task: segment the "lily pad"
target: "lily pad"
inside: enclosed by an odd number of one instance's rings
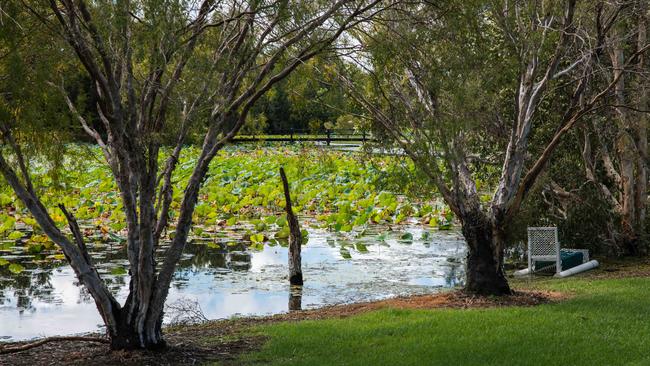
[[[407,233],[403,233],[400,237],[401,240],[413,240],[413,234],[408,232]]]
[[[10,272],[14,274],[18,274],[24,271],[25,269],[22,265],[15,263],[11,263],[8,268]]]
[[[355,247],[358,252],[363,253],[368,253],[368,249],[367,249],[366,245],[359,243],[354,245],[356,246]]]
[[[290,232],[288,227],[284,227],[279,231],[275,233],[274,237],[277,239],[285,239],[289,237]]]
[[[16,240],[21,239],[24,235],[22,232],[18,231],[13,231],[13,232],[9,234],[7,238],[10,240]]]
[[[254,243],[259,243],[264,241],[264,235],[259,233],[258,234],[254,234],[250,236],[250,240]]]
[[[40,244],[33,244],[28,247],[28,253],[33,254],[37,254],[43,251],[44,247],[44,245]]]
[[[116,268],[112,268],[110,272],[113,275],[125,275],[127,274],[127,270],[123,267],[114,267]]]

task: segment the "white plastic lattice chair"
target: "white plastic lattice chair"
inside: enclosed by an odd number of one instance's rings
[[[557,275],[563,270],[561,253],[562,251],[571,253],[576,252],[582,253],[582,263],[589,263],[589,254],[588,250],[582,249],[561,249],[558,237],[558,232],[556,227],[528,227],[528,267],[529,271],[527,273],[531,274],[535,272],[552,271],[554,268]],[[538,262],[545,262],[543,266],[538,267]]]
[[[561,265],[560,246],[556,227],[528,227],[528,268],[530,269],[530,273],[548,270],[551,270],[554,266],[558,274],[561,270]],[[542,268],[535,268],[537,261],[554,262],[554,264],[546,266]]]

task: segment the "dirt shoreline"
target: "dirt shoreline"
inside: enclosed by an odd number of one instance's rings
[[[15,353],[0,355],[0,365],[26,366],[61,365],[196,365],[212,361],[217,361],[227,364],[235,362],[239,355],[259,349],[265,342],[265,338],[248,331],[253,326],[288,321],[317,320],[321,319],[349,317],[370,311],[388,308],[405,309],[429,309],[444,308],[463,309],[514,306],[533,306],[564,300],[568,295],[559,292],[518,290],[513,295],[501,297],[480,297],[466,294],[461,291],[452,291],[435,294],[393,298],[377,301],[330,306],[317,309],[291,312],[269,316],[236,318],[232,319],[211,321],[197,325],[169,327],[165,329],[166,339],[169,346],[166,350],[154,352],[148,351],[110,351],[106,344],[74,341],[60,341],[48,343],[32,349]],[[15,342],[2,344],[1,348],[22,345],[29,342]]]

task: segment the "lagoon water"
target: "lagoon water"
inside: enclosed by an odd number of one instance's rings
[[[466,253],[464,240],[457,231],[436,231],[416,225],[403,225],[388,231],[385,227],[368,228],[362,232],[341,233],[309,228],[309,241],[303,248],[303,271],[305,280],[300,305],[303,310],[329,305],[374,300],[403,295],[430,293],[459,285],[464,281],[463,264]],[[266,315],[289,311],[290,288],[287,277],[287,247],[276,242],[266,243],[260,251],[228,246],[226,238],[208,239],[195,240],[188,245],[174,277],[167,304],[197,304],[207,319],[217,319],[243,315]],[[0,250],[0,257],[23,264],[25,271],[14,275],[4,268],[0,274],[0,341],[14,341],[46,336],[75,334],[102,330],[101,319],[89,294],[80,286],[71,268],[62,261],[46,260],[48,254],[28,255],[19,247],[4,244]],[[121,303],[127,297],[129,279],[126,270],[127,261],[124,247],[118,243],[98,243],[89,247],[100,273]],[[164,322],[170,323],[177,314],[171,307]]]

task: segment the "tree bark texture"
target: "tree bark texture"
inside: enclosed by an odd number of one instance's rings
[[[503,246],[502,237],[496,233],[492,224],[485,214],[480,211],[470,212],[461,217],[462,231],[464,237],[468,245],[466,282],[465,290],[471,293],[482,295],[507,295],[512,293],[499,261],[503,251]]]
[[[303,286],[303,279],[301,263],[301,253],[302,237],[298,220],[293,211],[292,206],[288,181],[284,170],[281,166],[280,171],[285,197],[285,208],[289,230],[289,252],[288,256],[289,270],[289,280],[291,285]]]
[[[638,108],[642,112],[634,114],[637,116],[636,137],[636,144],[638,152],[636,159],[635,206],[636,208],[635,212],[636,230],[641,235],[641,242],[646,244],[640,248],[641,254],[647,255],[648,251],[647,243],[648,237],[646,233],[646,215],[648,196],[648,138],[647,134],[648,116],[648,112],[650,105],[648,98],[648,85],[647,76],[644,75],[647,71],[648,64],[646,54],[641,54],[638,59],[637,70]],[[639,7],[638,12],[639,16],[638,27],[637,50],[642,49],[647,42],[647,35],[648,9],[647,2],[643,1],[639,1]]]

